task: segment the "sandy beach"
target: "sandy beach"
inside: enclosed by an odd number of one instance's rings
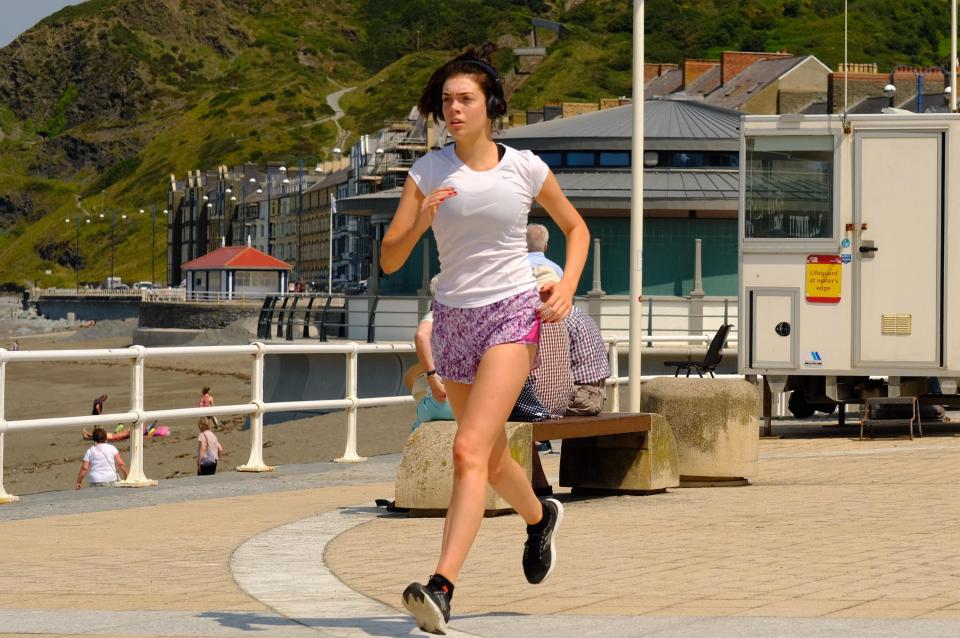
[[[7,364],[6,418],[10,420],[89,415],[96,396],[107,393],[104,413],[124,411],[130,402],[129,366],[123,363],[100,362]],[[198,406],[201,388],[207,385],[219,405],[248,402],[250,361],[247,357],[169,358],[147,364],[145,408],[154,409]],[[8,433],[5,437],[3,483],[9,493],[23,494],[73,488],[82,456],[91,443],[82,440],[79,428],[67,428]],[[340,412],[264,427],[264,462],[274,465],[331,460],[343,454],[346,437],[346,413]],[[163,421],[171,430],[170,437],[145,439],[144,470],[149,478],[163,480],[196,473],[197,428],[195,419]],[[10,319],[0,318],[0,345],[9,348],[14,337],[22,350],[118,348],[131,345],[129,334],[96,338],[98,333],[124,332],[136,326],[133,320],[93,329],[58,330],[47,334],[17,334]],[[415,413],[412,405],[362,409],[358,418],[358,452],[364,457],[401,451]],[[250,432],[243,430],[243,418],[239,416],[222,418],[222,426],[216,433],[225,450],[220,466],[223,472],[246,462],[250,453]],[[129,440],[116,443],[125,460],[129,460]]]

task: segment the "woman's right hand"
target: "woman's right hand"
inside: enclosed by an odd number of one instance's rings
[[[453,187],[440,187],[435,190],[426,197],[422,201],[418,217],[418,223],[419,229],[424,233],[432,224],[439,207],[445,200],[458,194]]]
[[[441,379],[435,374],[427,377],[427,382],[432,395],[437,402],[441,403],[445,402],[447,397],[444,386]]]

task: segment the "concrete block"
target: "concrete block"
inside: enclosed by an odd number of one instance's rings
[[[604,491],[652,493],[664,491],[679,484],[677,449],[670,424],[660,414],[653,414],[651,432],[644,432],[583,438],[565,439],[562,445],[559,482],[561,486],[573,488],[575,492]]]
[[[701,379],[661,377],[644,384],[641,401],[643,410],[662,414],[671,425],[676,441],[681,485],[708,484],[746,484],[746,479],[757,476],[759,445],[759,393],[754,385],[744,380],[724,379]]]
[[[455,422],[448,421],[426,422],[410,435],[405,444],[395,486],[395,506],[409,508],[413,516],[444,516],[451,496],[453,483],[453,466],[452,449],[457,427]],[[505,425],[511,455],[525,470],[528,480],[532,478],[532,426],[528,423],[509,422]],[[487,515],[510,512],[513,508],[488,486],[485,510]]]

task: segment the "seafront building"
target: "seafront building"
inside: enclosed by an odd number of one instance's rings
[[[739,113],[698,103],[672,100],[649,100],[645,110],[645,229],[647,252],[644,293],[662,295],[687,295],[692,284],[695,238],[704,240],[704,287],[708,295],[734,295],[736,290],[736,216]],[[585,218],[593,236],[601,239],[603,288],[607,293],[622,294],[629,288],[629,273],[621,265],[627,263],[631,190],[632,105],[627,104],[567,118],[560,118],[501,131],[496,137],[505,144],[535,152],[553,169],[564,191]],[[439,270],[433,238],[430,232],[401,270],[379,281],[383,293],[411,294],[422,287],[422,281]],[[339,207],[346,213],[369,216],[379,237],[389,224],[402,191],[399,184],[393,188],[342,200]],[[547,256],[562,263],[565,248],[562,236],[541,208],[531,210],[531,220],[543,222],[553,229]],[[585,294],[593,279],[592,264],[589,259],[578,294]],[[429,273],[423,272],[423,251],[428,250]]]
[[[702,240],[703,293],[732,298],[736,292],[736,229],[739,118],[741,114],[830,113],[843,109],[843,83],[847,83],[847,107],[851,113],[876,112],[886,106],[918,110],[935,110],[943,104],[943,70],[898,67],[889,73],[878,73],[876,65],[851,64],[834,73],[814,56],[728,51],[715,60],[686,60],[681,64],[646,64],[645,151],[645,295],[687,296],[692,289],[696,239]],[[182,180],[171,178],[168,192],[170,285],[183,281],[182,264],[223,246],[250,245],[292,265],[291,280],[305,290],[363,290],[358,282],[369,282],[369,292],[400,295],[417,293],[439,268],[433,236],[428,233],[401,270],[386,277],[378,272],[374,248],[392,219],[407,172],[419,156],[448,142],[444,129],[411,112],[374,133],[361,135],[352,147],[321,162],[298,160],[192,171]],[[609,295],[627,292],[629,276],[625,269],[630,208],[632,112],[628,99],[617,98],[588,103],[545,103],[541,108],[509,113],[497,138],[504,143],[535,152],[552,167],[565,191],[585,217],[594,237],[600,238],[602,287]],[[561,234],[554,232],[548,255],[562,262],[564,245]],[[578,294],[586,293],[593,278],[593,259],[589,260]],[[535,207],[530,218],[551,225],[543,210]],[[888,83],[897,88],[895,97],[881,95]]]

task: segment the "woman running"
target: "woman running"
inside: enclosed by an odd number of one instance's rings
[[[445,522],[440,559],[427,584],[413,583],[403,592],[403,602],[422,630],[444,635],[455,583],[480,526],[488,482],[527,523],[527,538],[523,552],[523,569],[529,583],[541,583],[556,566],[554,536],[563,519],[563,506],[554,499],[538,500],[521,466],[510,457],[504,425],[535,360],[540,321],[555,322],[566,318],[588,252],[589,230],[545,163],[529,151],[520,151],[493,142],[493,123],[507,112],[501,81],[489,62],[492,44],[477,51],[471,49],[438,68],[431,77],[417,104],[422,115],[444,121],[455,143],[421,157],[410,170],[394,219],[383,239],[381,265],[386,274],[399,270],[425,231],[432,227],[437,242],[441,266],[435,298],[432,342],[436,371],[426,371],[442,378],[458,427],[453,446],[454,484]],[[529,263],[526,242],[527,217],[533,200],[544,208],[568,239],[563,279],[546,287],[543,304]]]

